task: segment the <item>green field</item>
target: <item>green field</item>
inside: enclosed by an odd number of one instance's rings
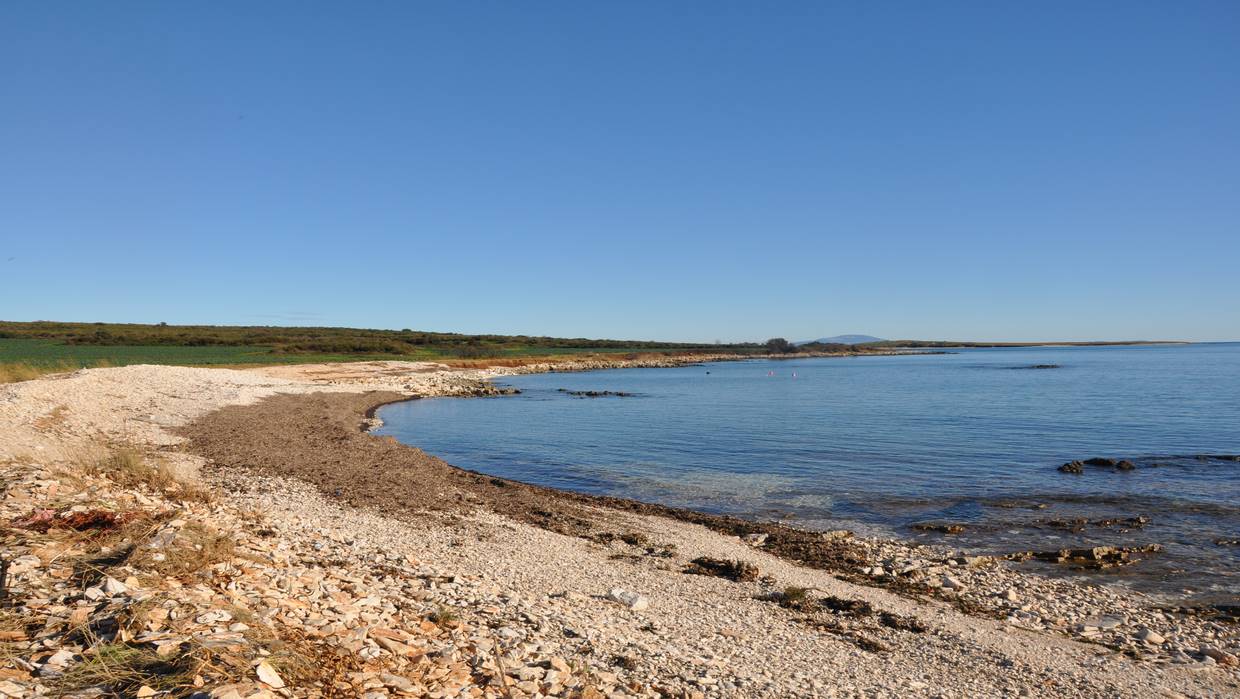
[[[182,346],[81,345],[52,340],[14,339],[0,338],[0,363],[23,363],[38,367],[75,365],[81,367],[103,365],[120,366],[135,364],[215,365],[261,364],[363,360],[364,355],[331,354],[323,353],[287,354],[274,353],[270,347],[254,346]]]
[[[460,357],[431,348],[404,354],[300,352],[288,353],[263,346],[92,345],[68,344],[60,341],[0,338],[0,364],[22,363],[36,367],[77,368],[100,366],[122,366],[134,364],[155,364],[201,366],[218,365],[276,364],[360,361],[373,360],[402,360],[415,361],[455,359]],[[628,350],[563,347],[508,347],[488,351],[487,357],[494,358],[568,355],[586,353],[624,353]]]
[[[467,363],[490,360],[511,360],[584,354],[716,351],[744,353],[760,352],[760,344],[722,345],[528,336],[472,335],[418,331],[321,327],[235,326],[204,326],[0,321],[0,382],[22,380],[43,373],[87,367],[150,364],[205,366],[337,362],[377,360],[432,360]]]

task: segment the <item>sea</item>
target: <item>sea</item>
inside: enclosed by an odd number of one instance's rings
[[[1169,600],[1234,604],[1240,596],[1240,444],[1240,342],[1200,344],[972,349],[910,355],[718,362],[680,367],[523,375],[500,380],[522,393],[502,397],[422,399],[385,406],[379,413],[385,424],[378,430],[469,470],[545,486],[622,497],[815,529],[842,529],[948,547],[976,555],[1098,546],[1162,545],[1163,550],[1128,566],[1098,571],[1077,570],[1059,564],[1024,562],[1028,570],[1133,588]],[[1086,465],[1080,475],[1057,470],[1065,462],[1096,457],[1131,461],[1131,470]],[[915,524],[963,524],[958,535],[920,530]],[[584,397],[575,392],[608,392],[628,394]]]

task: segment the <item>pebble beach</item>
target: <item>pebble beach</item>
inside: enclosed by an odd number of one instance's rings
[[[411,446],[367,434],[375,407],[398,399],[497,394],[491,379],[517,372],[582,370],[659,363],[586,361],[505,368],[455,369],[432,363],[374,362],[233,370],[153,366],[94,369],[0,386],[0,531],[5,572],[0,608],[0,697],[74,696],[323,697],[993,697],[1240,696],[1240,626],[1228,610],[1177,607],[1131,591],[1024,573],[1012,561],[838,531],[809,532],[608,498],[574,495],[465,472]]]

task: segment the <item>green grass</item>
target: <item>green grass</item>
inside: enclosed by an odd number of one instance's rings
[[[67,370],[97,366],[122,366],[136,364],[182,365],[192,366],[340,362],[374,360],[404,360],[415,361],[459,358],[461,356],[442,348],[426,348],[402,354],[305,352],[301,353],[281,352],[271,347],[257,346],[98,345],[66,344],[61,341],[0,338],[0,364],[24,364],[36,368]],[[631,350],[615,348],[502,346],[487,349],[482,355],[488,358],[514,358],[599,353],[625,353]]]
[[[246,346],[214,346],[204,347],[184,346],[72,345],[50,340],[8,339],[0,338],[0,364],[21,363],[35,367],[78,368],[107,364],[118,366],[134,364],[209,365],[263,364],[329,361],[345,361],[358,359],[357,355],[307,353],[294,355],[274,353],[270,347]]]

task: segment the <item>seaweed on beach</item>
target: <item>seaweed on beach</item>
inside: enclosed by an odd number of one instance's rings
[[[750,563],[738,560],[724,560],[707,557],[700,557],[693,560],[684,570],[685,574],[702,575],[720,577],[739,582],[756,580],[760,575],[758,567]]]

